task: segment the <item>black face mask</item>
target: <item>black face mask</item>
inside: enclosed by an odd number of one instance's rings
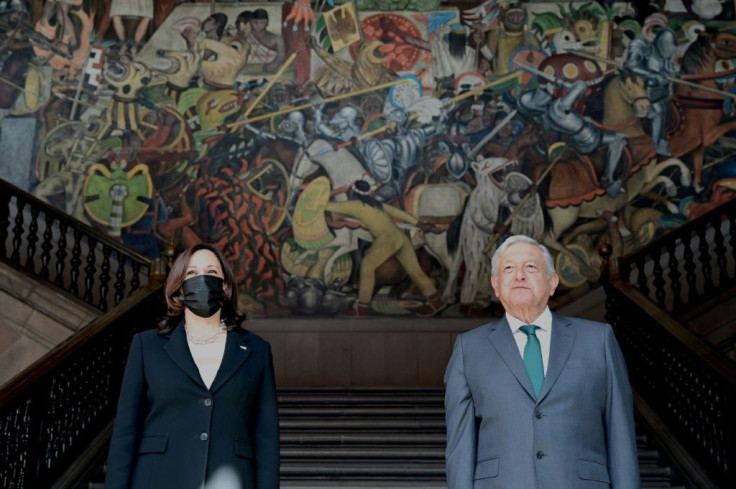
[[[200,317],[206,318],[212,316],[216,311],[220,309],[225,298],[225,293],[223,289],[224,282],[222,278],[211,275],[198,275],[184,281],[182,285],[182,302],[192,313]]]

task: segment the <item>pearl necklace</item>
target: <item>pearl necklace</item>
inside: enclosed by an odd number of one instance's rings
[[[203,345],[210,344],[216,342],[220,338],[222,334],[226,332],[226,326],[224,320],[220,319],[220,324],[216,331],[211,335],[207,337],[201,338],[197,338],[192,335],[189,329],[185,323],[185,328],[187,339],[190,343],[198,345]]]

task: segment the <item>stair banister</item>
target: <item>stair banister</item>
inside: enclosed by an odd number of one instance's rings
[[[674,460],[681,467],[701,466],[716,485],[736,488],[736,364],[682,324],[678,319],[690,309],[699,307],[719,294],[727,293],[736,286],[736,199],[666,234],[636,252],[608,262],[612,253],[610,245],[601,250],[605,262],[602,280],[606,291],[606,318],[613,326],[626,360],[632,385],[642,407],[637,411],[655,413],[662,421],[653,424],[669,433],[661,433],[660,439],[675,438],[694,460]],[[684,476],[695,484],[700,477],[695,473]],[[692,487],[717,487],[705,484]]]

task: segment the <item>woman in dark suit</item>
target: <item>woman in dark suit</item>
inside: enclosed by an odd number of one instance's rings
[[[277,489],[279,485],[279,433],[277,403],[270,344],[242,327],[244,317],[237,310],[237,292],[233,274],[219,251],[202,243],[183,252],[174,263],[165,286],[168,315],[159,325],[158,331],[147,331],[134,336],[126,367],[107,464],[106,489],[198,489],[202,488],[253,489]]]

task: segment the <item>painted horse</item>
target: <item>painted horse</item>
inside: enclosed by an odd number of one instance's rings
[[[605,82],[603,90],[603,113],[601,129],[622,132],[627,139],[626,153],[629,161],[628,176],[623,180],[625,192],[611,198],[599,184],[593,161],[583,155],[576,158],[560,159],[551,170],[547,183],[549,190],[546,196],[546,205],[551,224],[544,238],[544,243],[551,248],[561,252],[568,252],[562,241],[564,233],[576,235],[586,231],[591,223],[586,223],[571,229],[579,219],[597,219],[607,212],[614,213],[637,198],[648,193],[657,185],[664,184],[669,195],[674,195],[677,189],[671,179],[661,174],[668,168],[675,167],[681,169],[680,184],[690,185],[690,172],[679,159],[671,158],[657,162],[655,148],[651,139],[643,130],[640,119],[646,116],[651,102],[647,99],[643,78],[624,71],[620,75],[611,77]]]
[[[698,191],[702,190],[701,182],[705,150],[730,131],[736,130],[736,121],[722,122],[724,95],[681,84],[677,84],[675,88],[674,109],[670,116],[675,122],[675,128],[667,136],[672,157],[680,157],[692,152],[693,186]],[[715,79],[725,74],[716,72],[717,61],[736,57],[736,35],[728,33],[719,33],[713,36],[701,36],[689,46],[683,57],[681,65],[681,78],[712,88],[718,88]]]

